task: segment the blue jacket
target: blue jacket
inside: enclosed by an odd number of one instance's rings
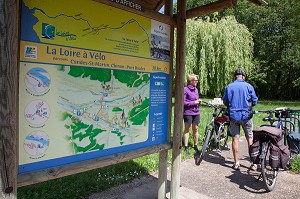
[[[188,86],[184,87],[184,115],[199,115],[200,113],[199,105],[197,105],[196,106],[195,101],[199,99],[198,89],[195,87],[191,85],[186,85]]]
[[[256,106],[258,99],[254,90],[253,86],[243,80],[239,79],[233,82],[226,87],[222,99],[224,104],[229,108],[230,116],[230,120],[247,120],[251,118],[252,118],[252,106]]]

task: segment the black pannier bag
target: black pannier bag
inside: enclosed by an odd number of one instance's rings
[[[259,164],[260,162],[259,156],[260,154],[261,145],[260,140],[255,140],[251,146],[250,145],[249,151],[251,163],[252,161],[255,164]]]
[[[279,129],[275,127],[265,126],[261,127],[260,127],[254,130],[253,131],[254,136],[253,140],[260,140],[261,142],[265,141],[262,139],[267,139],[266,141],[270,140],[271,143],[276,145],[282,138],[283,133],[282,129]]]
[[[271,144],[270,143],[270,148],[269,165],[273,168],[279,168],[281,166],[280,163],[280,151],[279,147],[275,146],[277,145]]]
[[[279,146],[280,152],[280,164],[281,162],[280,167],[283,169],[288,169],[288,165],[290,160],[290,152],[288,146],[282,145],[283,146]]]
[[[290,159],[290,152],[287,145],[285,147],[283,139],[282,139],[275,144],[272,144],[271,142],[270,148],[269,165],[273,168],[278,168],[287,169],[288,164]]]
[[[292,157],[299,154],[300,152],[300,133],[294,132],[290,132],[287,137],[287,141],[289,148]]]
[[[266,141],[270,141],[271,143],[270,149],[269,163],[272,168],[281,168],[286,169],[290,159],[290,153],[288,147],[284,145],[283,138],[283,133],[282,129],[280,129],[273,127],[265,126],[263,127],[259,127],[258,129],[254,130],[253,131],[254,134],[253,143],[255,143],[258,141],[261,143]],[[252,149],[250,146],[250,150],[255,150],[253,149]],[[253,160],[255,160],[254,157],[253,155]],[[252,156],[251,159],[252,161]]]

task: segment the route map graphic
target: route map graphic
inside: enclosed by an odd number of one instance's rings
[[[149,84],[150,79],[149,74],[129,71],[111,70],[106,70],[93,68],[73,67],[62,67],[61,72],[68,74],[60,84],[60,94],[58,103],[62,109],[61,118],[68,133],[67,137],[73,150],[73,153],[84,152],[95,150],[99,150],[146,141],[148,137],[148,126],[144,124],[147,123],[149,110]]]
[[[26,75],[25,78],[25,83],[30,92],[37,93],[42,93],[46,92],[49,88],[50,84],[50,77],[48,73],[45,69],[41,68],[34,68],[30,70],[29,70]]]
[[[36,125],[41,125],[47,121],[49,117],[50,113],[50,109],[48,104],[45,101],[41,100],[36,100],[32,102],[31,102],[26,106],[25,113],[25,119],[30,123]]]
[[[49,140],[48,136],[45,132],[41,131],[35,131],[26,136],[24,143],[24,148],[25,150],[29,155],[37,157],[38,156],[42,155],[48,148],[49,144]]]

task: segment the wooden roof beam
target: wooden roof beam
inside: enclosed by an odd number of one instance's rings
[[[199,7],[188,10],[187,10],[186,14],[186,18],[188,19],[204,15],[216,12],[222,10],[222,9],[231,8],[235,6],[236,6],[237,0],[218,0],[220,1],[213,2]]]
[[[162,8],[165,4],[164,0],[160,0],[162,1],[159,1],[153,10],[158,11]]]

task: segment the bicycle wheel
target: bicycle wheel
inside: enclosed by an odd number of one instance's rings
[[[213,129],[214,129],[212,124],[210,124],[207,126],[206,127],[203,139],[202,140],[202,149],[201,149],[199,154],[196,154],[195,160],[195,164],[197,165],[201,165],[200,164],[203,159],[210,141]]]
[[[261,160],[261,169],[263,181],[265,185],[267,191],[272,191],[274,188],[276,184],[277,177],[278,171],[278,169],[274,169],[270,167],[269,162],[269,147],[268,143],[264,142],[263,144],[262,142],[262,149],[267,151],[264,153],[266,154],[264,159],[263,157]]]
[[[226,148],[228,139],[227,129],[226,129],[227,127],[223,125],[224,126],[219,127],[218,133],[217,137],[218,135],[217,141],[218,139],[217,148],[219,150],[224,150]]]

